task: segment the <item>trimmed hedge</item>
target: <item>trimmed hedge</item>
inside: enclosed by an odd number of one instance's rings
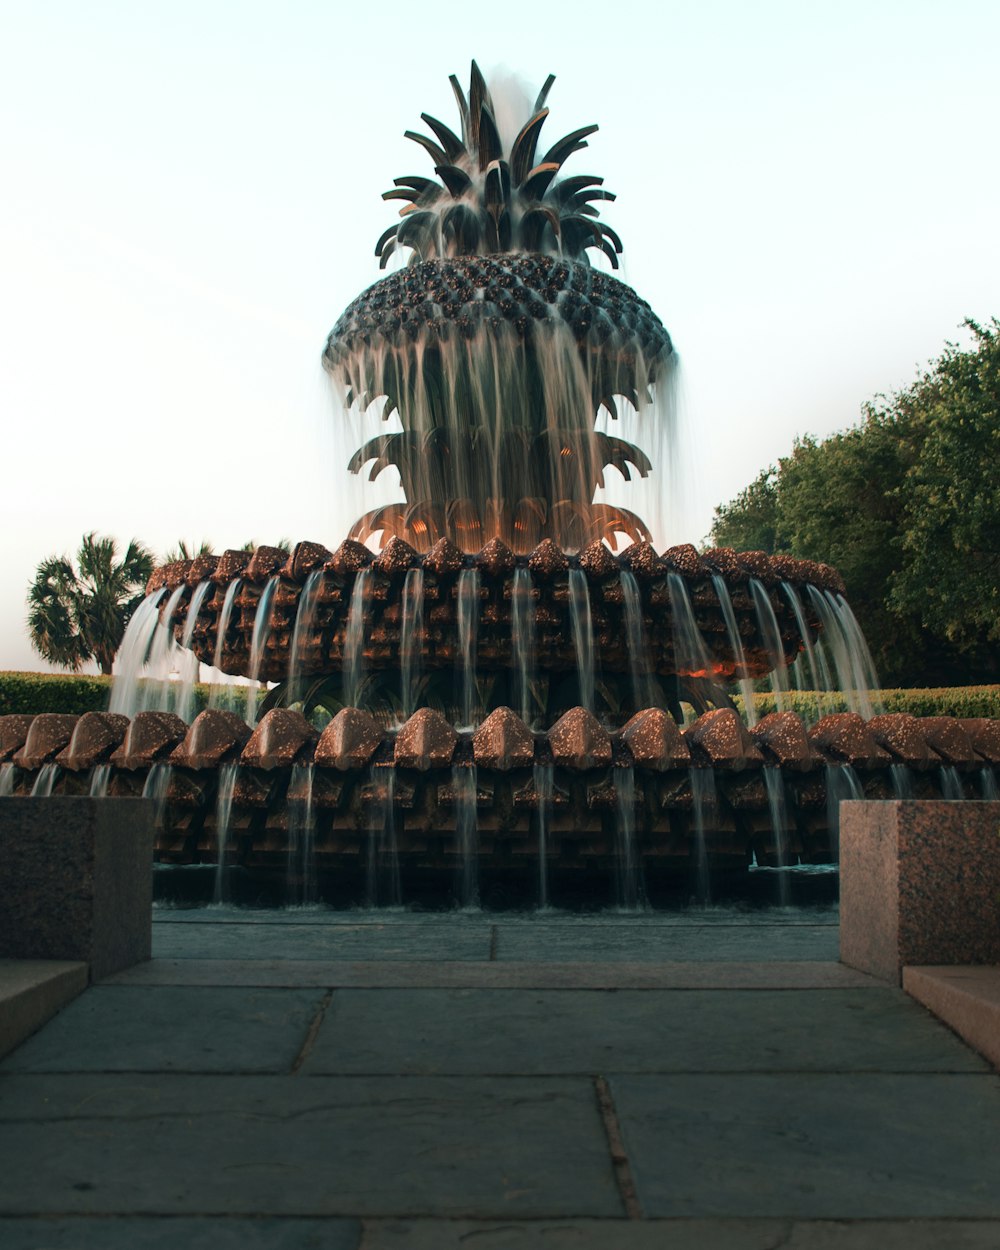
[[[0,672],[0,714],[53,712],[78,713],[107,710],[110,694],[112,678],[106,676],[16,672]],[[219,706],[230,707],[242,714],[246,699],[246,686],[228,686],[228,697]],[[199,683],[194,688],[194,714],[207,708],[211,685]],[[265,697],[266,691],[259,691],[258,702]]]
[[[885,713],[908,713],[918,717],[931,716],[950,716],[960,718],[985,718],[1000,719],[1000,685],[927,689],[901,688],[883,690],[871,700],[877,712],[879,700]],[[787,707],[803,716],[807,721],[831,713],[849,710],[846,702],[839,693],[791,691],[786,698]],[[754,694],[754,703],[759,718],[777,709],[773,693],[759,693]],[[742,700],[736,699],[737,704],[742,707]]]
[[[0,672],[0,714],[53,712],[76,713],[106,710],[109,698],[111,681],[109,677],[16,672]],[[881,691],[882,705],[886,713],[908,713],[918,716],[946,715],[961,718],[982,717],[1000,719],[1000,685],[930,689],[890,689]],[[787,697],[787,707],[811,721],[820,715],[847,710],[847,705],[840,694],[791,691]],[[769,693],[756,693],[753,700],[759,717],[776,710],[774,696]],[[195,688],[195,710],[200,711],[207,705],[210,686],[198,684]],[[742,707],[742,699],[736,698],[737,705]]]
[[[81,713],[106,710],[110,694],[111,678],[106,676],[88,676],[22,672],[0,672],[0,714],[56,712],[65,713]]]

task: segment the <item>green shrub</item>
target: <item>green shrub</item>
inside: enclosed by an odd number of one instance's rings
[[[104,711],[108,708],[112,679],[106,676],[18,672],[0,672],[0,714],[56,712],[81,714],[90,711]],[[226,687],[219,705],[241,714],[245,712],[246,686]],[[194,689],[193,709],[195,716],[207,707],[211,688],[209,684],[197,684]],[[264,698],[265,691],[258,692],[258,703]]]
[[[908,713],[918,717],[933,716],[950,716],[960,718],[987,718],[1000,719],[1000,685],[923,689],[901,688],[884,690],[871,699],[877,711],[879,699],[884,713]],[[823,715],[849,710],[847,703],[841,694],[834,692],[791,691],[785,698],[787,708],[796,712],[808,721],[814,721]],[[753,701],[759,718],[776,710],[776,701],[772,693],[756,693]],[[742,707],[742,699],[736,698],[737,706]]]
[[[0,672],[0,714],[56,712],[67,713],[79,713],[106,710],[109,698],[111,678],[104,676],[89,676],[20,672]]]

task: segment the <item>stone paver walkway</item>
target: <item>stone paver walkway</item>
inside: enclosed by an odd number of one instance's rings
[[[362,1250],[580,1248],[697,1250],[983,1248],[1000,1246],[1000,1076],[906,994],[838,965],[835,910],[797,912],[717,911],[635,916],[194,911],[156,911],[153,960],[89,989],[0,1064],[0,1244],[7,1250],[115,1250],[124,1247]]]

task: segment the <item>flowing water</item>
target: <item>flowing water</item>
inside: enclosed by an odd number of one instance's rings
[[[911,770],[907,765],[900,763],[890,765],[890,771],[893,787],[894,797],[898,800],[911,800],[914,796],[913,778]]]
[[[766,766],[763,771],[768,803],[771,826],[774,837],[775,853],[778,869],[783,870],[788,866],[786,800],[784,782],[780,767]],[[779,905],[783,907],[788,906],[790,899],[788,878],[785,872],[779,871],[778,876]]]
[[[368,907],[383,906],[398,907],[401,901],[401,889],[396,822],[395,789],[396,774],[394,768],[373,766],[371,770],[371,782],[377,798],[370,810],[368,830],[366,870],[366,903]]]
[[[1000,788],[998,788],[996,773],[992,766],[986,765],[980,771],[980,783],[983,801],[995,801],[1000,800]],[[2,788],[2,777],[0,777],[0,795],[4,792]]]
[[[94,766],[91,775],[89,790],[89,796],[95,798],[102,798],[106,797],[111,775],[111,764],[102,764]]]
[[[829,764],[825,766],[827,819],[831,852],[834,862],[839,862],[840,812],[840,802],[847,800],[861,800],[865,797],[862,785],[853,767],[847,764]]]
[[[697,626],[686,580],[677,573],[668,573],[667,582],[671,611],[675,666],[679,674],[702,678],[712,676],[712,666],[700,632]]]
[[[552,808],[554,777],[554,770],[552,764],[535,764],[533,768],[533,786],[537,799],[538,866],[539,888],[539,909],[547,909],[549,902],[548,873],[548,834]]]
[[[34,782],[31,792],[31,797],[50,797],[54,787],[61,773],[60,767],[52,763],[46,763],[40,770]]]
[[[734,657],[738,672],[746,670],[746,658],[730,593],[724,578],[719,574],[714,574],[712,578],[713,585],[722,610],[730,649]],[[741,690],[745,719],[748,726],[753,729],[757,722],[753,681],[747,677],[737,678]]]
[[[711,895],[707,843],[707,831],[716,826],[718,817],[718,796],[715,772],[713,768],[699,768],[691,767],[689,773],[693,804],[692,813],[694,832],[695,882],[696,890],[695,897],[698,903],[706,906],[711,900]]]
[[[273,601],[279,580],[277,576],[269,579],[260,597],[255,615],[251,646],[249,679],[250,683],[247,689],[245,719],[252,728],[256,723],[257,717],[259,686],[258,679],[271,630]]]
[[[424,572],[422,568],[414,568],[407,572],[403,591],[400,641],[401,667],[401,699],[402,719],[406,720],[416,710],[418,690],[421,673],[421,660],[423,637]]]
[[[293,905],[305,905],[315,902],[317,895],[317,877],[315,851],[315,811],[313,797],[314,765],[310,764],[293,765],[287,795],[288,835],[288,860],[287,864],[288,902]]]
[[[769,656],[771,667],[769,677],[776,708],[779,712],[787,710],[788,672],[783,649],[780,631],[772,602],[766,589],[758,579],[752,577],[748,583],[757,619],[759,632]]]
[[[131,617],[115,660],[115,669],[109,701],[109,711],[132,717],[142,708],[140,701],[140,679],[144,671],[158,623],[159,605],[166,593],[165,587],[146,596]]]
[[[166,763],[158,762],[152,765],[146,778],[143,788],[142,797],[153,801],[153,825],[158,828],[162,825],[168,791],[172,773],[172,766]]]
[[[620,574],[620,582],[623,594],[623,607],[633,707],[635,711],[652,706],[654,702],[652,688],[647,666],[648,648],[639,586],[631,570],[623,569]]]
[[[511,612],[512,626],[512,652],[515,679],[514,686],[518,715],[532,729],[535,721],[532,689],[535,679],[535,612],[530,570],[525,566],[518,566],[513,575]]]
[[[957,769],[953,766],[943,765],[939,770],[940,786],[943,799],[953,801],[964,800],[965,794],[963,785]]]
[[[292,636],[289,660],[287,705],[301,702],[305,693],[304,680],[301,674],[302,652],[304,642],[313,635],[320,590],[322,586],[322,570],[317,569],[309,574],[304,584],[298,604]]]
[[[368,610],[368,593],[370,569],[363,569],[356,576],[349,605],[345,634],[343,670],[343,701],[346,706],[358,707],[364,678],[364,661],[365,627]]]
[[[181,719],[190,724],[194,716],[195,690],[200,674],[200,663],[197,657],[190,649],[197,621],[206,597],[213,585],[205,579],[196,587],[187,610],[181,642],[181,652],[178,661],[183,670],[180,681],[176,685],[174,710]]]
[[[641,907],[644,895],[636,838],[635,815],[635,796],[634,769],[628,767],[613,769],[614,784],[617,797],[617,819],[615,823],[616,852],[615,871],[616,903],[621,910],[634,911]]]
[[[15,768],[14,763],[6,762],[0,765],[0,797],[8,797],[13,795],[14,788]]]
[[[474,729],[478,722],[478,698],[476,676],[480,573],[478,569],[463,569],[459,576],[457,586],[457,618],[460,659],[460,692],[461,728]]]
[[[216,642],[213,659],[214,672],[209,696],[208,707],[214,709],[221,707],[227,700],[232,685],[231,678],[222,672],[225,643],[233,613],[236,597],[242,584],[239,579],[234,579],[227,588],[218,620]]]
[[[452,769],[452,779],[455,798],[455,818],[459,857],[457,873],[457,895],[460,906],[464,908],[475,908],[479,906],[477,780],[477,770],[475,766],[456,766]]]
[[[234,763],[219,765],[215,809],[215,827],[217,854],[214,902],[219,903],[227,901],[227,849],[234,794],[238,771],[238,765]]]
[[[583,570],[576,566],[569,569],[568,580],[570,620],[576,660],[579,688],[579,703],[590,712],[594,711],[595,674],[594,643],[588,580]]]

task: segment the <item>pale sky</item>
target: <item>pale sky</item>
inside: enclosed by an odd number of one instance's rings
[[[519,76],[534,90],[552,72],[548,142],[590,121],[602,127],[566,173],[600,173],[619,198],[602,212],[625,241],[625,276],[667,324],[681,357],[691,451],[686,515],[673,541],[702,541],[713,512],[808,432],[821,436],[854,423],[866,398],[907,385],[968,317],[1000,315],[1000,165],[996,158],[1000,8],[995,0],[891,0],[615,3],[465,5],[157,0],[0,0],[0,449],[0,669],[43,669],[24,632],[25,593],[41,558],[74,551],[84,531],[140,538],[161,553],[182,538],[223,547],[287,537],[337,545],[354,517],[332,437],[338,419],[318,364],[325,336],[346,304],[379,276],[373,245],[396,211],[379,197],[400,174],[432,174],[426,155],[402,137],[426,110],[457,129],[448,73],[468,82],[469,60]]]

